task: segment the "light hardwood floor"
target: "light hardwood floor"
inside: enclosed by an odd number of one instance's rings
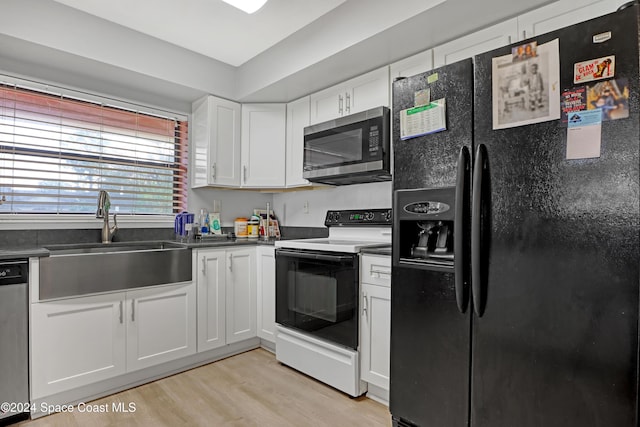
[[[77,409],[72,413],[60,413],[17,424],[22,427],[57,426],[254,426],[368,426],[391,426],[391,418],[387,407],[365,397],[353,398],[277,362],[274,355],[264,349],[257,349],[91,402],[87,405],[107,405],[109,412],[102,413],[80,413]],[[135,404],[135,413],[116,413],[112,411],[112,403]]]

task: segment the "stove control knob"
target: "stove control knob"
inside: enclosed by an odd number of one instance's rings
[[[374,213],[372,212],[367,212],[365,215],[365,221],[372,221],[374,218]]]
[[[335,212],[334,215],[334,221],[337,222],[339,221],[341,217],[341,213],[339,212]]]
[[[384,220],[390,222],[392,218],[392,210],[388,210],[384,215]]]

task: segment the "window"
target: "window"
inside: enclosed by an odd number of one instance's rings
[[[188,152],[187,147],[187,118],[167,117],[136,106],[108,100],[90,99],[91,95],[81,96],[47,92],[0,80],[0,202],[0,213],[36,214],[95,214],[99,189],[108,191],[111,199],[111,213],[169,215],[186,209]]]

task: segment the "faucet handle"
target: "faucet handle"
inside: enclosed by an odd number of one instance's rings
[[[118,228],[117,219],[117,213],[115,213],[113,217],[114,222],[114,226],[110,228],[110,233],[111,237],[114,233],[115,234],[119,227]]]

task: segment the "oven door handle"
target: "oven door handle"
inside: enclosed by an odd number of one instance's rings
[[[319,260],[322,261],[330,261],[339,262],[348,261],[352,261],[354,257],[349,255],[334,255],[323,253],[305,252],[301,252],[281,249],[277,251],[277,255],[281,255],[299,258]]]

